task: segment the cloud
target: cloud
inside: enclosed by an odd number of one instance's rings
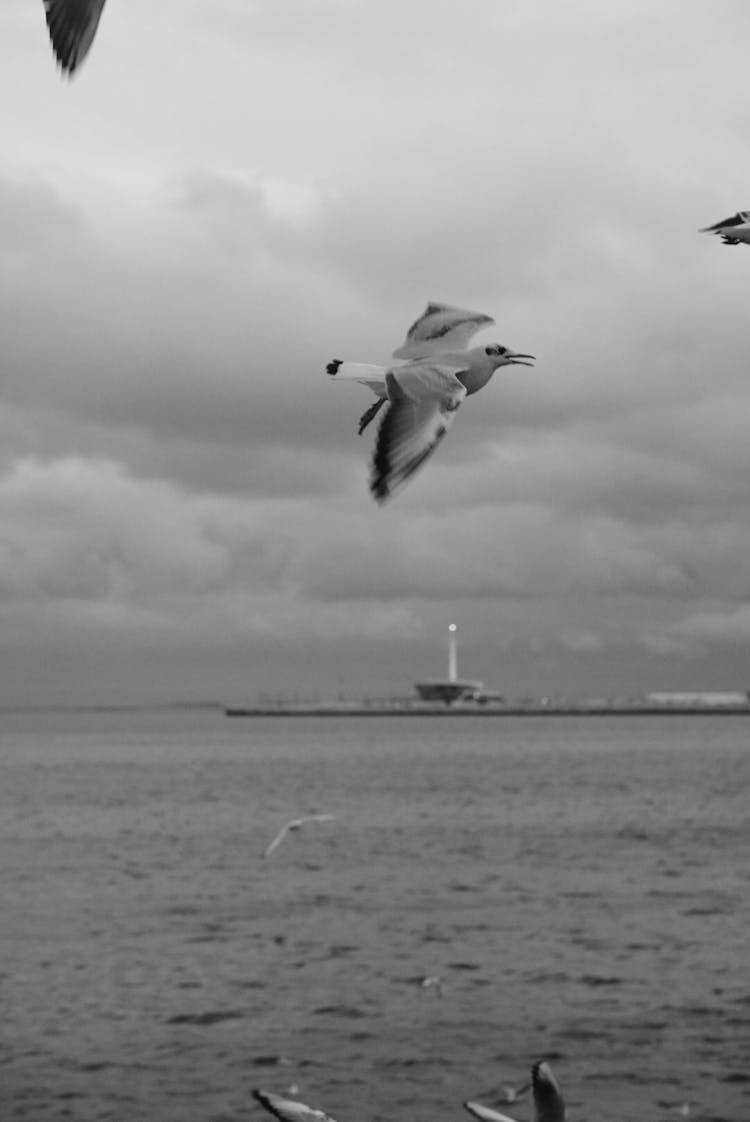
[[[744,46],[749,17],[741,3],[724,5],[722,19],[695,2],[540,5],[324,2],[311,5],[189,0],[179,20],[138,0],[109,10],[81,79],[61,88],[39,19],[11,0],[0,19],[12,52],[0,75],[0,97],[19,107],[7,124],[0,173],[0,448],[0,600],[6,651],[48,643],[169,648],[174,660],[219,647],[281,652],[274,674],[304,675],[299,645],[320,640],[318,666],[402,667],[450,613],[489,657],[498,649],[532,678],[535,653],[583,688],[593,672],[636,679],[659,663],[727,673],[745,632],[749,545],[745,524],[748,411],[746,297],[750,251],[726,248],[696,230],[742,205],[750,168],[744,140],[749,113]],[[444,299],[493,314],[498,325],[483,336],[538,355],[536,369],[502,371],[479,397],[468,400],[435,458],[388,507],[376,510],[366,491],[372,432],[359,439],[355,424],[369,398],[362,387],[335,385],[322,372],[330,357],[385,361],[428,299]],[[207,655],[195,678],[215,670]]]

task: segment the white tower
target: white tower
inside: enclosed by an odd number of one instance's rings
[[[426,701],[440,701],[450,705],[459,701],[477,697],[482,688],[481,681],[459,679],[457,663],[457,625],[452,622],[449,627],[448,672],[447,678],[424,681],[415,683],[415,688],[421,700]]]
[[[456,682],[457,678],[457,640],[456,635],[457,627],[452,622],[449,626],[450,639],[449,637],[449,654],[448,677],[450,683]]]

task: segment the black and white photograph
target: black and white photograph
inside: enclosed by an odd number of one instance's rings
[[[391,1122],[750,1122],[750,5],[740,0],[1,0],[0,38],[0,1121],[24,1122]]]

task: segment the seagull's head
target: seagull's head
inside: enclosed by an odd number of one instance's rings
[[[493,369],[501,366],[515,364],[531,366],[535,356],[532,355],[514,351],[509,348],[499,344],[490,344],[484,347],[485,354],[493,365]]]

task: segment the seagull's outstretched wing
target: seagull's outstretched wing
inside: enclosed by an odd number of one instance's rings
[[[393,353],[393,358],[414,359],[466,348],[470,340],[477,331],[495,324],[494,318],[484,314],[443,304],[429,302],[425,311],[412,325],[408,330],[405,342]]]
[[[463,1105],[467,1111],[482,1122],[517,1122],[517,1120],[512,1119],[508,1116],[477,1102],[469,1101],[465,1101]]]
[[[739,211],[734,215],[705,228],[702,228],[700,232],[717,232],[727,227],[743,225],[750,222],[750,211]]]
[[[252,1092],[254,1098],[267,1110],[283,1122],[335,1122],[335,1120],[321,1110],[312,1108],[301,1102],[283,1097],[255,1088]]]
[[[263,852],[263,857],[266,858],[270,856],[290,832],[297,830],[306,823],[312,821],[332,821],[335,815],[329,814],[314,814],[296,818],[291,820],[285,824]]]
[[[62,71],[71,76],[84,60],[93,42],[104,6],[105,0],[44,0],[46,19],[54,52]]]
[[[389,404],[378,433],[372,464],[370,488],[375,500],[383,502],[418,469],[433,452],[446,433],[456,411],[466,395],[466,388],[455,375],[462,369],[457,364],[422,361],[410,363],[385,375]]]
[[[558,1084],[547,1061],[540,1061],[532,1066],[532,1089],[534,1104],[534,1122],[565,1122],[566,1113],[564,1101]]]

